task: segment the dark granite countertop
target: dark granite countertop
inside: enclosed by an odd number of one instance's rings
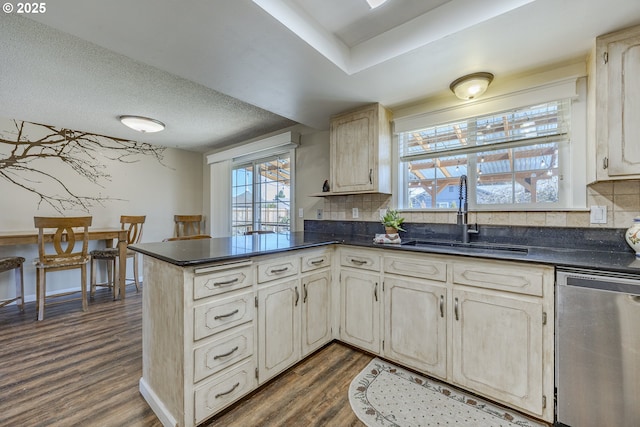
[[[360,235],[342,235],[334,233],[302,232],[296,232],[288,234],[270,234],[247,236],[136,244],[130,246],[133,250],[179,266],[194,266],[209,263],[218,262],[334,244],[343,244],[371,248],[380,248],[403,252],[447,254],[483,258],[539,263],[561,267],[583,268],[640,274],[640,262],[632,251],[623,248],[604,245],[583,249],[567,247],[557,248],[518,244],[518,248],[526,248],[526,252],[490,250],[475,248],[441,246],[419,247],[405,244],[401,245],[392,244],[386,245],[373,243],[373,238]],[[412,239],[404,237],[404,241],[408,242]]]

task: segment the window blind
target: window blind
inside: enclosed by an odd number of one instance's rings
[[[398,137],[399,159],[404,162],[444,156],[467,154],[551,142],[567,142],[569,138],[571,103],[569,99],[565,99],[533,105],[527,107],[458,120],[421,129],[400,133]]]

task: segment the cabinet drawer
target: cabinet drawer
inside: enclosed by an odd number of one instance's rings
[[[194,339],[197,340],[214,334],[249,321],[254,318],[254,299],[253,292],[247,292],[239,295],[222,299],[197,306],[194,307]]]
[[[331,262],[331,257],[330,252],[326,251],[316,252],[312,254],[307,254],[302,257],[302,272],[306,272],[315,270],[321,268],[330,266]]]
[[[288,258],[280,259],[262,263],[258,265],[258,283],[261,283],[298,274],[299,268],[298,266],[299,262],[299,257],[290,257]]]
[[[194,278],[193,288],[194,299],[199,299],[246,287],[252,284],[251,266],[245,266],[245,267],[225,269],[207,274],[197,274]]]
[[[352,267],[376,271],[380,270],[380,257],[372,254],[364,253],[359,253],[341,252],[340,257],[340,262],[342,266]]]
[[[539,296],[543,296],[543,285],[546,268],[541,266],[533,266],[514,263],[482,260],[477,262],[471,261],[457,262],[453,264],[453,280],[454,284],[458,284],[506,291],[530,295]]]
[[[252,355],[254,350],[254,341],[253,324],[235,329],[228,334],[215,340],[194,349],[194,382],[197,382],[243,359]]]
[[[212,378],[199,386],[194,390],[195,422],[199,423],[232,403],[255,388],[257,385],[255,377],[255,365],[252,358],[234,368],[217,376]]]
[[[421,258],[407,257],[385,256],[384,261],[384,272],[389,273],[438,281],[445,282],[447,279],[447,264],[441,261],[430,259],[427,257]]]

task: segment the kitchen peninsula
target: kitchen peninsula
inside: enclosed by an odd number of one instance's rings
[[[144,254],[143,351],[143,376],[140,381],[140,391],[165,426],[196,426],[334,339],[342,341],[482,395],[540,419],[553,422],[554,316],[554,269],[556,265],[639,271],[633,252],[517,245],[518,250],[494,250],[497,244],[460,246],[410,244],[415,235],[404,238],[406,245],[376,245],[368,235],[302,232],[133,245],[133,249]],[[398,324],[411,324],[421,339],[401,340],[396,333]],[[509,317],[510,329],[494,333],[505,317]],[[506,358],[513,362],[496,370],[493,362]]]

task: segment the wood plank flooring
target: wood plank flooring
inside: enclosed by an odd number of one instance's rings
[[[95,300],[89,303],[89,312],[82,312],[79,300],[47,308],[44,321],[36,322],[35,303],[28,303],[24,314],[19,313],[15,306],[7,306],[0,310],[0,426],[50,426],[161,427],[160,423],[139,393],[138,383],[141,373],[142,294],[129,290],[125,301],[112,301],[108,290],[98,290]],[[353,414],[348,401],[347,392],[351,379],[367,365],[372,357],[341,344],[332,343],[205,424],[209,426],[364,426]]]

